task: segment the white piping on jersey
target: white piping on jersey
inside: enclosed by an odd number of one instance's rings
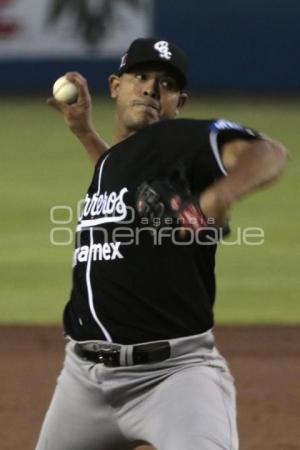
[[[99,195],[100,194],[101,184],[102,173],[104,164],[106,160],[110,154],[109,152],[103,160],[101,164],[101,166],[99,170],[98,185],[97,195]]]
[[[88,300],[91,313],[95,321],[101,330],[105,337],[107,341],[112,342],[112,339],[110,335],[99,319],[96,313],[94,305],[93,294],[91,283],[90,272],[91,274],[91,266],[92,252],[89,252],[89,255],[86,270],[86,280],[88,296]],[[93,230],[94,229],[90,228],[90,243],[91,247],[94,243],[93,238]]]
[[[211,132],[209,136],[210,144],[214,155],[218,165],[221,171],[224,175],[228,175],[228,174],[224,166],[220,155],[219,148],[217,141],[217,139],[218,133],[214,132]]]
[[[92,252],[89,252],[89,255],[86,268],[86,280],[88,296],[88,300],[91,313],[95,321],[101,330],[105,337],[107,341],[112,342],[112,339],[110,335],[99,319],[96,313],[94,305],[94,301],[90,274],[91,276],[91,266]],[[102,162],[99,172],[98,185],[98,189],[97,194],[101,193],[100,192],[101,186],[101,182],[103,167],[106,160],[110,153],[108,153]],[[93,234],[93,230],[94,229],[90,228],[90,246],[94,245]]]

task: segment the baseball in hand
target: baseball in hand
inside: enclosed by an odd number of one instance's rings
[[[57,101],[69,104],[75,102],[78,96],[78,89],[76,85],[70,81],[68,80],[66,76],[61,76],[63,77],[58,78],[54,84],[53,87],[53,96]]]

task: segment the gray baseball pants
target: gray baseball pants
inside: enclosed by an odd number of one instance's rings
[[[236,419],[235,392],[233,381],[226,363],[215,347],[213,334],[210,330],[204,334],[171,340],[171,357],[163,362],[140,365],[109,367],[84,360],[74,353],[74,342],[69,342],[66,347],[66,356],[63,369],[58,379],[56,389],[42,428],[36,450],[122,450],[134,448],[137,443],[148,442],[158,450],[238,450]],[[133,347],[124,345],[120,351],[128,356],[122,359],[128,363]]]

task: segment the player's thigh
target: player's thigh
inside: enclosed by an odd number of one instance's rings
[[[81,450],[85,449],[94,450],[112,450],[115,446],[115,442],[122,442],[122,437],[112,414],[111,410],[105,403],[101,388],[88,381],[80,371],[73,371],[68,365],[63,370],[60,376],[49,408],[46,415],[41,431],[36,450]]]
[[[200,366],[185,369],[172,375],[160,385],[151,399],[152,403],[151,408],[155,413],[149,422],[149,426],[147,430],[149,441],[158,450],[237,450],[238,446],[237,442],[235,392],[231,376],[220,368]]]

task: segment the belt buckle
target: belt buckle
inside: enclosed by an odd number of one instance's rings
[[[112,367],[116,367],[120,365],[120,356],[119,358],[120,352],[120,347],[114,346],[104,346],[101,348],[100,346],[99,351],[99,362],[104,364],[105,366]]]

